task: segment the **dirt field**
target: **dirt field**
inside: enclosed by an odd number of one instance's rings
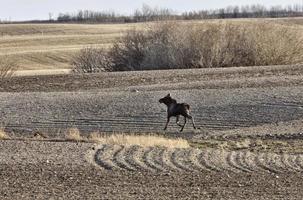
[[[303,79],[302,75],[303,65],[296,66],[281,66],[215,69],[170,70],[160,71],[107,73],[94,75],[52,75],[16,77],[0,82],[0,120],[11,139],[0,141],[0,199],[87,199],[259,199],[302,199],[303,144],[303,102]],[[170,138],[186,138],[192,147],[186,149],[176,148],[129,146],[98,144],[83,142],[69,142],[64,140],[65,129],[77,127],[84,138],[94,131],[110,134],[115,133],[151,134],[164,136]],[[178,128],[172,119],[167,132],[162,131],[165,124],[166,108],[158,103],[158,99],[169,93],[179,101],[190,103],[197,126],[201,129],[193,130],[189,121],[183,133],[178,132]],[[44,133],[46,139],[36,138],[35,133]]]
[[[0,194],[2,199],[47,199],[51,198],[56,199],[244,199],[302,199],[302,184],[301,173],[290,172],[278,173],[271,173],[260,171],[254,172],[234,171],[216,171],[209,169],[202,169],[195,172],[182,169],[178,171],[146,171],[138,169],[134,171],[104,169],[97,166],[93,166],[85,153],[92,152],[92,145],[84,143],[63,143],[41,142],[13,141],[4,141],[0,142],[1,180]],[[125,160],[116,160],[117,164],[123,165],[132,163]]]

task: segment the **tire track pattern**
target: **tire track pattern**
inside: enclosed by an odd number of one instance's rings
[[[128,146],[110,145],[102,145],[94,152],[94,162],[104,170],[144,171],[151,172],[187,172],[202,173],[206,171],[223,172],[221,171],[232,172],[255,173],[259,172],[276,174],[292,172],[303,173],[303,155],[299,154],[294,155],[290,154],[260,153],[255,153],[247,151],[235,151],[213,150],[210,149],[204,150],[190,148],[186,149],[177,148],[153,147]]]

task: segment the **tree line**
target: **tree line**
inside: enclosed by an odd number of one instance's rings
[[[122,15],[115,12],[105,11],[97,11],[81,10],[75,13],[60,13],[55,21],[59,22],[63,22],[98,23],[123,23],[138,22],[157,21],[162,20],[177,19],[178,15],[170,9],[162,8],[154,8],[144,4],[141,9],[136,9],[133,14],[129,15]]]
[[[229,6],[224,8],[208,10],[189,11],[180,13],[175,12],[171,9],[164,8],[152,7],[144,3],[141,9],[136,9],[132,14],[128,15],[122,15],[112,11],[100,11],[80,10],[76,12],[72,13],[59,13],[58,17],[54,17],[50,12],[49,16],[49,20],[39,20],[27,21],[25,22],[39,23],[43,22],[56,23],[128,23],[143,22],[165,20],[191,20],[214,19],[239,18],[272,18],[295,17],[303,17],[303,4],[297,4],[285,6],[280,6],[280,5],[268,7],[259,4],[242,6]],[[0,19],[0,23],[7,23],[11,23],[11,21],[1,21]],[[23,22],[14,22],[17,23],[25,23]]]
[[[293,17],[299,17],[303,16],[303,5],[299,4],[291,5],[283,7],[284,6],[273,6],[268,8],[262,5],[258,4],[254,5],[238,6],[229,6],[225,8],[209,10],[204,10],[184,12],[179,14],[174,11],[170,9],[153,7],[144,4],[141,9],[134,10],[134,13],[128,16],[119,14],[112,12],[81,10],[75,13],[60,13],[55,21],[60,22],[67,22],[90,23],[118,23],[141,22],[164,20],[187,20],[210,19],[240,18],[270,18]]]
[[[238,6],[229,6],[225,8],[218,9],[212,10],[206,10],[186,12],[182,13],[182,18],[186,20],[187,19],[191,20],[192,19],[214,19],[237,18],[271,18],[294,17],[298,17],[303,16],[303,5],[297,4],[284,7],[280,6],[272,6],[269,8],[259,4],[254,5]]]

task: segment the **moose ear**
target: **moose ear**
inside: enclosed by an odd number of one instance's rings
[[[166,97],[170,97],[170,93],[166,95],[168,96]]]

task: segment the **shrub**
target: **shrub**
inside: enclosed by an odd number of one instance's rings
[[[147,37],[145,32],[141,31],[132,30],[128,32],[127,31],[126,35],[114,43],[113,47],[111,49],[108,54],[112,62],[112,64],[113,70],[117,71],[138,70],[140,69],[142,63],[145,56],[145,50],[147,47],[147,43],[149,39]]]
[[[144,53],[145,54],[144,59],[141,65],[143,69],[159,69],[182,68],[190,68],[194,67],[195,62],[198,58],[198,53],[194,47],[193,40],[191,39],[192,33],[188,26],[188,25],[181,26],[175,23],[160,23],[153,26],[149,32],[150,36],[146,38],[151,38],[146,49]]]
[[[115,43],[109,55],[113,62],[113,70],[140,70],[180,68],[197,68],[220,67],[246,66],[263,65],[277,65],[302,63],[303,59],[303,42],[299,31],[288,27],[274,24],[262,23],[247,24],[243,23],[239,24],[227,23],[202,23],[201,25],[168,23],[156,23],[148,28],[144,31],[131,31],[119,41]]]
[[[205,27],[199,28],[194,31],[193,38],[196,50],[199,51],[199,61],[197,61],[196,65],[201,68],[214,67],[223,67],[242,66],[246,66],[253,65],[255,58],[254,52],[253,43],[249,35],[249,31],[245,27],[237,26],[230,24],[206,24]]]
[[[0,80],[6,78],[10,78],[15,73],[18,68],[18,65],[16,61],[6,57],[2,57],[0,60]]]
[[[104,50],[96,51],[93,57],[101,57],[102,62],[96,62],[98,66],[111,66],[103,69],[113,71],[140,70],[190,68],[226,67],[247,66],[255,66],[276,65],[297,64],[303,62],[303,43],[301,33],[296,29],[281,25],[260,22],[250,23],[229,22],[225,23],[202,23],[198,24],[190,23],[161,22],[154,23],[143,30],[132,30],[115,42],[112,48],[107,53]],[[91,62],[88,58],[80,61],[86,63]]]
[[[254,42],[255,58],[255,65],[276,65],[297,64],[303,62],[303,47],[302,32],[294,28],[282,25],[270,24],[261,24],[255,27],[251,27],[252,31],[252,37]]]
[[[100,48],[88,47],[85,48],[80,50],[73,58],[71,62],[71,63],[73,67],[73,72],[80,73],[94,73],[104,71],[110,71],[111,69],[111,63],[109,58],[107,55],[106,51]]]
[[[173,22],[164,22],[160,23],[155,23],[144,30],[130,30],[127,34],[114,44],[113,48],[110,50],[109,55],[113,62],[113,70],[117,71],[124,70],[148,70],[157,69],[180,68],[192,67],[194,58],[197,57],[197,53],[193,52],[190,37],[191,32]]]

